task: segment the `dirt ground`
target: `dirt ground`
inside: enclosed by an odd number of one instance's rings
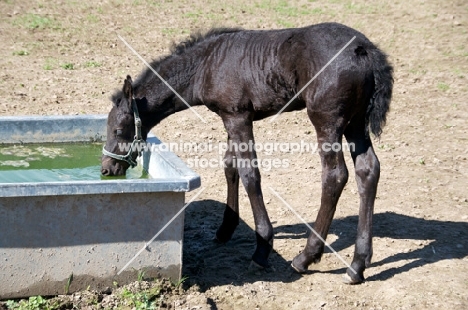
[[[107,113],[110,108],[109,94],[121,86],[125,75],[137,76],[144,66],[116,36],[121,34],[147,61],[167,54],[171,43],[187,37],[190,32],[215,26],[232,26],[256,29],[296,27],[327,21],[341,22],[362,32],[388,54],[395,69],[394,95],[387,125],[381,138],[375,145],[382,169],[375,211],[373,264],[366,271],[367,282],[356,286],[345,285],[340,281],[346,266],[328,250],[320,264],[311,266],[307,275],[297,275],[290,267],[290,262],[305,244],[308,229],[268,188],[274,189],[310,224],[315,220],[320,200],[320,162],[317,154],[274,153],[274,157],[289,161],[289,167],[261,171],[264,197],[275,231],[274,251],[270,259],[271,266],[263,271],[249,271],[250,258],[254,248],[253,218],[248,200],[242,187],[240,201],[242,223],[229,243],[221,246],[211,241],[220,222],[224,207],[226,188],[222,169],[194,168],[201,176],[204,192],[187,208],[184,247],[183,274],[188,277],[185,284],[190,290],[175,304],[177,309],[440,309],[468,309],[468,136],[468,2],[461,0],[392,1],[334,0],[329,2],[309,1],[239,1],[235,2],[112,0],[96,3],[92,1],[0,1],[0,115],[39,115]],[[163,141],[225,142],[226,136],[220,119],[203,106],[195,110],[209,122],[203,125],[191,111],[184,111],[165,120],[152,131]],[[327,241],[349,264],[352,258],[359,203],[351,160],[346,156],[350,179],[343,193]],[[315,134],[305,111],[282,114],[273,124],[267,120],[256,122],[256,139],[260,142],[315,141]],[[179,156],[186,161],[194,155],[180,152]],[[187,201],[196,194],[196,190],[187,194]],[[260,152],[259,158],[271,156]],[[197,155],[208,158],[212,153]]]

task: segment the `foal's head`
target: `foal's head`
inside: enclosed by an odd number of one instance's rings
[[[128,75],[124,82],[122,91],[112,97],[113,106],[108,116],[107,127],[107,140],[103,151],[101,173],[106,176],[121,175],[125,175],[127,168],[136,166],[136,159],[138,155],[138,150],[134,149],[135,145],[146,139],[146,132],[138,132],[138,125],[141,131],[141,122],[138,115],[138,111],[135,99],[133,94],[132,79]]]

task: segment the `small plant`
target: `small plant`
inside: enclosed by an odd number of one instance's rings
[[[173,284],[176,287],[174,288],[179,288],[188,278],[188,276],[183,276],[182,278]]]
[[[178,31],[178,29],[176,28],[172,28],[172,27],[170,28],[164,28],[162,29],[162,33],[166,35],[171,36],[175,35]]]
[[[143,269],[139,270],[138,269],[137,277],[137,281],[140,282],[144,280],[145,272],[145,270]]]
[[[102,64],[96,61],[88,61],[83,65],[87,68],[94,68],[102,66],[100,65]]]
[[[419,160],[419,164],[424,165],[425,165],[425,159],[424,158],[420,158]]]
[[[444,91],[444,92],[448,90],[449,90],[449,85],[445,83],[439,83],[437,86],[439,90]]]
[[[41,296],[33,296],[26,300],[22,300],[18,302],[11,300],[6,301],[6,305],[8,309],[27,310],[36,310],[49,309],[48,303],[46,299],[45,299]]]
[[[88,21],[92,23],[95,23],[99,21],[99,19],[96,15],[90,14],[86,16],[87,21]]]
[[[6,305],[8,309],[15,309],[19,307],[18,303],[13,300],[8,300],[7,302],[6,300]]]
[[[120,298],[121,297],[125,305],[138,310],[143,310],[158,309],[158,301],[156,300],[160,293],[159,289],[146,290],[139,292],[132,292],[128,289],[124,289],[121,294]]]
[[[29,29],[44,29],[48,28],[57,29],[59,28],[57,23],[56,21],[52,19],[47,17],[34,14],[27,14],[17,18],[14,23],[14,24],[22,26]]]
[[[68,295],[69,293],[69,289],[71,284],[73,280],[73,273],[71,273],[69,277],[65,286],[65,295]]]
[[[66,70],[74,70],[74,64],[72,63],[65,63],[61,65],[62,68]]]
[[[43,65],[44,70],[51,70],[55,68],[56,66],[56,62],[55,60],[51,58],[47,58],[45,61],[44,67]]]
[[[13,55],[20,56],[25,56],[29,55],[29,52],[28,52],[24,50],[21,50],[13,52]]]

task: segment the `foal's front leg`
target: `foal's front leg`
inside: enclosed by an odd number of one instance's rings
[[[263,267],[267,267],[267,261],[273,245],[273,229],[264,204],[261,186],[261,180],[256,153],[253,148],[254,142],[252,118],[248,115],[230,115],[223,118],[224,125],[233,144],[236,157],[232,164],[237,168],[238,174],[247,192],[251,205],[254,217],[257,245],[256,249],[252,257],[253,262]]]

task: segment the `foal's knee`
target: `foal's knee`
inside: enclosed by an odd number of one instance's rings
[[[380,163],[377,157],[374,152],[370,152],[372,153],[367,154],[361,158],[359,157],[357,158],[355,168],[356,177],[358,181],[358,185],[360,189],[364,190],[370,185],[375,185],[378,183],[380,176]],[[362,191],[361,194],[365,194]]]
[[[227,180],[233,182],[238,178],[238,173],[237,169],[234,164],[234,160],[235,160],[231,154],[226,153],[226,154],[224,158],[224,169],[225,175]]]
[[[334,184],[333,188],[342,189],[348,181],[349,175],[347,168],[344,162],[345,161],[341,162],[337,165],[333,167],[328,167],[325,177],[325,184]]]
[[[337,177],[337,183],[342,184],[343,187],[347,182],[349,177],[349,174],[346,165],[343,163],[338,169],[339,171]]]

